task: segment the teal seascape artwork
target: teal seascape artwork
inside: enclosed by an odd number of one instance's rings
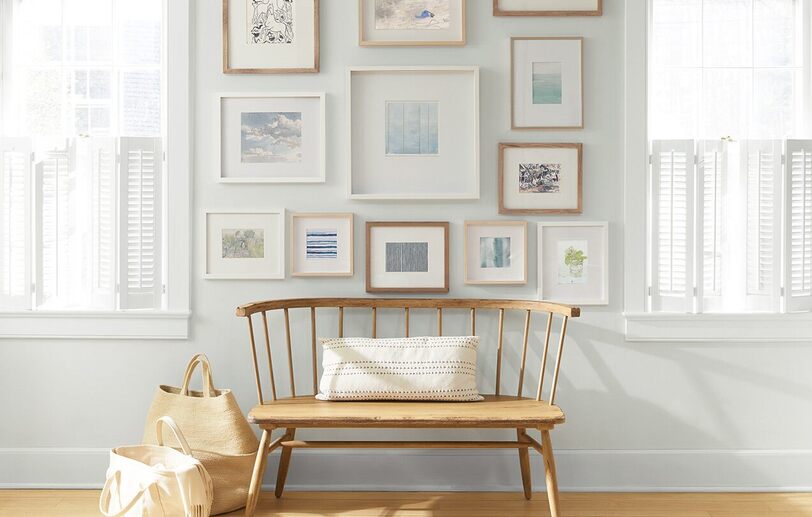
[[[562,85],[561,62],[533,62],[532,85],[532,100],[533,104],[562,104]]]

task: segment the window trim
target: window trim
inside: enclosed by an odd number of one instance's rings
[[[164,202],[164,215],[174,223],[166,227],[166,252],[163,258],[166,272],[166,301],[164,310],[132,311],[16,311],[0,312],[0,338],[89,339],[185,339],[189,337],[191,271],[189,267],[191,238],[191,172],[192,154],[190,76],[190,0],[166,0],[164,4],[164,16],[166,44],[166,58],[163,65],[166,79],[166,167],[173,172],[166,175],[165,199],[171,199],[171,203]],[[2,73],[2,52],[5,46],[0,46],[0,78]],[[0,0],[0,9],[7,5],[6,1]]]
[[[647,311],[647,295],[650,258],[649,239],[647,228],[649,178],[647,119],[648,62],[650,1],[625,0],[624,55],[625,59],[624,90],[625,115],[624,158],[624,332],[627,342],[689,342],[808,341],[812,336],[812,313],[716,314],[654,313]],[[808,49],[803,58],[812,75],[812,52]]]

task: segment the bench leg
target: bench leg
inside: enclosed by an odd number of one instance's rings
[[[529,448],[519,448],[518,450],[520,470],[521,470],[522,480],[525,499],[530,500],[532,497],[532,481],[529,454]],[[517,431],[517,437],[518,441],[525,441],[524,436],[525,438],[526,433],[524,428],[519,428]]]
[[[544,461],[548,501],[550,509],[551,517],[559,517],[559,496],[554,457],[552,445],[550,437],[549,430],[541,430],[542,444],[542,453]]]
[[[292,448],[283,445],[279,464],[275,490],[275,494],[276,498],[281,498],[284,488],[289,467],[292,452]],[[290,428],[286,430],[285,440],[293,440],[295,436],[295,428]]]
[[[270,442],[271,431],[267,430],[263,430],[255,461],[246,503],[245,512],[245,517],[253,517],[261,490],[261,485],[267,461],[269,440]]]

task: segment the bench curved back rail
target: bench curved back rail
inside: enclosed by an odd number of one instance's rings
[[[432,309],[436,311],[437,335],[443,335],[443,310],[448,309],[467,309],[470,313],[470,334],[476,336],[477,310],[498,310],[498,319],[495,394],[500,396],[503,341],[506,311],[524,312],[524,326],[517,392],[517,396],[521,397],[523,392],[528,343],[531,332],[532,313],[546,314],[546,323],[539,368],[539,379],[535,399],[542,400],[545,384],[545,373],[549,355],[549,345],[554,319],[561,319],[560,330],[552,378],[547,389],[550,404],[554,404],[568,320],[580,316],[580,308],[543,301],[520,300],[468,299],[434,298],[296,298],[253,302],[236,307],[236,315],[247,319],[252,361],[259,404],[264,404],[262,375],[257,355],[264,351],[272,400],[277,400],[277,394],[268,317],[269,312],[282,311],[284,316],[284,329],[290,392],[296,397],[290,318],[290,311],[296,309],[310,309],[310,335],[313,396],[318,392],[317,319],[317,309],[336,309],[338,313],[338,337],[344,337],[344,308],[369,308],[371,313],[370,337],[377,337],[378,309],[398,309],[404,311],[404,336],[410,336],[410,309]],[[254,318],[256,314],[261,322],[261,330],[255,329]],[[258,350],[257,332],[261,333],[263,340],[259,342],[264,350]]]

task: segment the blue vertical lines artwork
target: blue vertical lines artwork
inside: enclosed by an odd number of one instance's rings
[[[389,101],[386,107],[386,155],[435,155],[439,153],[438,132],[438,102],[398,101]]]
[[[338,245],[337,230],[333,229],[306,229],[306,259],[337,259]]]

